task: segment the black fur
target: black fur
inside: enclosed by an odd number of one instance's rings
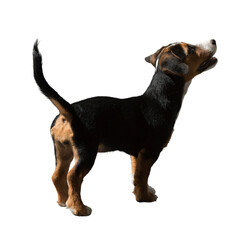
[[[42,69],[42,57],[38,49],[38,40],[36,40],[33,50],[33,62],[34,76],[35,80],[41,91],[46,97],[57,100],[67,111],[68,112],[72,114],[75,114],[71,105],[56,92],[47,82],[44,77]]]
[[[180,46],[182,45],[177,45],[175,46],[171,49],[172,52],[181,59],[181,61],[185,61],[186,55],[182,47]]]
[[[172,73],[173,75],[178,74],[182,76],[183,75],[188,73],[189,69],[188,65],[187,65],[181,61],[181,60],[174,56],[175,57],[169,57],[167,60],[163,61],[161,65],[162,69],[163,69],[171,74]]]
[[[98,145],[101,144],[105,146],[105,151],[113,151],[118,150],[137,157],[139,152],[144,148],[149,158],[156,160],[167,141],[171,135],[177,115],[181,107],[184,83],[184,80],[180,77],[167,75],[159,69],[155,73],[149,86],[143,95],[124,99],[120,99],[108,97],[96,97],[70,104],[59,95],[53,88],[49,86],[44,77],[42,71],[42,60],[41,55],[38,50],[38,46],[36,41],[33,52],[34,70],[35,79],[42,92],[49,98],[54,98],[68,111],[72,114],[73,118],[71,125],[74,133],[73,140],[78,149],[80,155],[82,156],[79,162],[79,167],[90,168],[92,167],[98,149]],[[56,119],[53,122],[52,127],[54,126]]]
[[[191,45],[188,45],[188,54],[191,55],[189,54],[194,54],[196,50],[196,47]]]

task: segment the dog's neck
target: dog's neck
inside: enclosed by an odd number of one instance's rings
[[[164,73],[158,68],[155,73],[151,82],[149,86],[145,92],[144,95],[154,100],[154,101],[159,103],[161,107],[167,111],[171,111],[175,116],[175,114],[177,115],[181,107],[182,102],[184,95],[184,90],[185,82],[183,78],[178,76],[172,75],[168,75]]]
[[[183,99],[187,92],[190,85],[192,81],[193,80],[188,80],[190,81],[185,82],[184,86],[183,95],[182,99]]]

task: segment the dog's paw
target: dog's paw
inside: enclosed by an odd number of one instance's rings
[[[58,201],[57,202],[60,207],[66,207],[66,203],[65,203]]]
[[[83,206],[79,208],[75,208],[71,207],[70,209],[72,213],[76,216],[87,216],[91,215],[92,211],[92,210],[91,208],[86,206]]]
[[[79,216],[87,216],[91,215],[92,210],[91,209],[91,208],[82,204],[73,204],[73,201],[72,201],[68,199],[67,204],[67,208],[70,209],[70,210],[74,215]]]
[[[146,191],[142,191],[139,189],[135,189],[133,193],[134,193],[136,197],[136,201],[141,202],[152,202],[156,201],[158,197],[157,196],[155,193],[155,191],[152,187],[148,186],[148,190],[145,192]]]
[[[152,193],[153,194],[157,193],[156,192],[154,188],[150,186],[148,186],[148,192]]]
[[[156,197],[158,196],[150,192],[147,192],[149,193],[140,196],[136,196],[136,200],[139,202],[152,202],[156,201],[158,197]]]

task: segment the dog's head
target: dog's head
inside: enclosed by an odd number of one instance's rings
[[[213,57],[217,49],[216,45],[216,41],[212,39],[208,42],[196,45],[193,45],[181,42],[182,43],[176,43],[168,45],[163,47],[153,54],[144,59],[158,69],[158,67],[161,71],[167,74],[171,74],[175,75],[182,76],[186,82],[190,80],[197,75],[214,67],[217,62],[217,58]]]

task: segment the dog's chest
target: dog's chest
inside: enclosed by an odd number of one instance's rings
[[[190,81],[186,82],[184,86],[183,93],[182,101],[184,99],[184,95],[185,96],[192,81],[191,79]]]

